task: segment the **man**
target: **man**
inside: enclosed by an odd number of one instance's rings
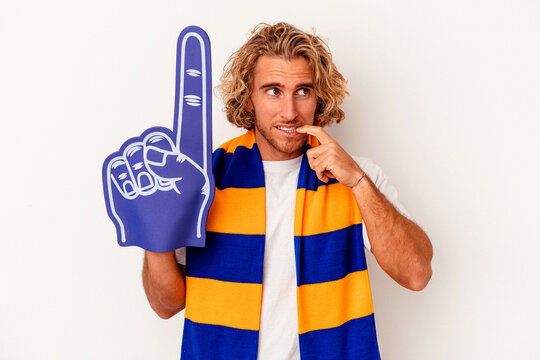
[[[161,318],[169,318],[186,307],[182,358],[267,359],[380,359],[375,332],[372,303],[363,245],[371,250],[382,269],[401,285],[412,290],[423,290],[431,276],[432,247],[429,239],[419,226],[407,218],[394,189],[371,161],[361,158],[354,159],[321,128],[345,117],[339,107],[346,93],[344,78],[337,70],[325,45],[318,37],[305,33],[286,23],[273,25],[261,24],[255,29],[251,38],[231,58],[225,68],[221,86],[229,122],[248,130],[246,134],[225,144],[214,152],[214,173],[216,177],[216,196],[208,217],[206,247],[177,251],[179,267],[174,252],[160,253],[146,252],[143,269],[143,282],[150,305]]]

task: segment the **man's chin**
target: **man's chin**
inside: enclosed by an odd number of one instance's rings
[[[285,154],[292,155],[300,155],[305,144],[307,139],[307,136],[300,139],[299,140],[292,142],[292,141],[284,143],[285,144],[280,144],[277,146],[275,146],[276,149]]]

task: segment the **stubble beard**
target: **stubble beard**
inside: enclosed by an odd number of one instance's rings
[[[302,141],[292,140],[288,141],[284,144],[281,144],[272,137],[270,133],[263,128],[255,121],[255,127],[256,129],[271,147],[280,152],[284,154],[291,155],[297,153],[301,153],[301,150],[306,142],[307,134],[302,134]]]

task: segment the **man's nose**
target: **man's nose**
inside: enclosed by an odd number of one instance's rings
[[[294,120],[297,116],[296,103],[294,97],[291,95],[287,95],[282,98],[281,109],[281,117],[285,120]]]

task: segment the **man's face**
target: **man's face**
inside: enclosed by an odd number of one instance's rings
[[[291,159],[301,155],[301,150],[308,135],[294,132],[296,128],[303,125],[313,125],[317,101],[314,93],[312,72],[307,60],[300,56],[289,61],[279,57],[261,56],[258,60],[254,70],[253,87],[250,108],[255,114],[255,135],[262,159],[271,161]]]

